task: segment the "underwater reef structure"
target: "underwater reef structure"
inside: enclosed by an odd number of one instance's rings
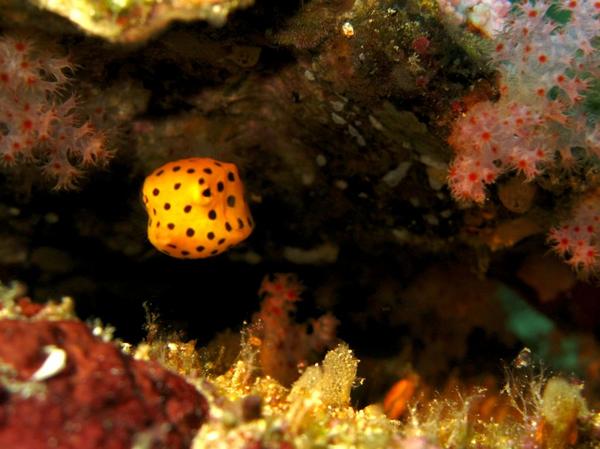
[[[56,447],[99,449],[595,449],[600,448],[600,288],[595,284],[600,258],[600,169],[598,151],[600,8],[596,1],[522,0],[258,0],[0,0],[0,280],[21,282],[0,287],[0,449]],[[67,294],[77,301],[44,302]]]
[[[343,342],[329,351],[320,363],[303,367],[294,382],[287,388],[260,370],[260,347],[245,333],[237,359],[221,374],[210,371],[215,362],[189,344],[163,331],[157,323],[149,323],[149,339],[136,348],[112,338],[115,330],[97,323],[87,325],[74,317],[72,299],[43,304],[31,302],[17,286],[3,287],[0,314],[0,390],[2,394],[0,440],[4,447],[35,448],[54,446],[68,448],[200,448],[229,449],[255,447],[268,449],[321,448],[395,449],[436,448],[593,448],[600,444],[600,413],[589,408],[582,394],[583,386],[571,379],[546,375],[529,350],[523,350],[507,369],[504,387],[495,393],[484,388],[466,389],[462,387],[432,396],[418,383],[407,393],[399,393],[401,382],[389,394],[405,409],[391,420],[379,403],[360,408],[352,406],[352,393],[364,382],[357,379],[358,358]],[[297,341],[291,333],[287,338]]]

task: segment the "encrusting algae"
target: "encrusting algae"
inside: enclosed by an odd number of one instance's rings
[[[149,216],[148,227],[148,239],[161,252],[173,257],[187,259],[207,258],[223,252],[247,238],[251,234],[254,224],[244,196],[244,188],[235,164],[217,161],[209,158],[191,158],[167,163],[156,170],[146,178],[142,191],[144,205]]]
[[[320,448],[351,449],[440,449],[444,448],[491,449],[530,448],[535,449],[598,448],[598,413],[589,411],[578,386],[559,376],[547,378],[542,375],[531,377],[517,370],[512,375],[524,378],[515,389],[505,391],[504,402],[509,410],[502,416],[484,417],[476,405],[490,396],[483,388],[463,398],[459,392],[451,398],[443,395],[427,400],[417,398],[408,405],[409,413],[403,420],[388,419],[379,404],[370,405],[360,410],[352,407],[350,391],[359,384],[356,377],[357,359],[344,343],[327,353],[322,363],[307,368],[289,390],[268,376],[253,375],[255,361],[241,357],[226,374],[195,382],[211,403],[211,418],[201,428],[194,441],[193,449],[231,449],[235,448],[286,449],[315,449]],[[520,408],[527,400],[527,414],[522,416]]]
[[[224,373],[211,372],[207,365],[219,366],[217,353],[213,361],[195,349],[193,341],[185,342],[177,335],[168,336],[156,321],[157,317],[149,314],[148,339],[134,351],[129,350],[120,356],[128,358],[130,353],[135,353],[135,359],[161,363],[195,386],[200,398],[207,401],[206,421],[197,426],[191,449],[455,449],[565,449],[570,448],[590,449],[600,447],[600,414],[590,408],[582,395],[582,385],[559,376],[547,377],[534,362],[523,362],[522,353],[507,373],[507,382],[502,395],[503,407],[509,409],[506,413],[489,416],[478,405],[486,398],[494,397],[481,388],[467,395],[445,393],[432,397],[414,397],[407,405],[408,412],[398,420],[387,418],[380,404],[373,404],[358,410],[352,403],[352,390],[361,384],[356,380],[358,360],[346,344],[341,343],[327,353],[322,362],[301,370],[299,377],[289,388],[262,372],[259,353],[263,348],[254,344],[249,328],[242,329],[239,356]],[[55,323],[58,327],[70,322],[74,327],[82,324],[70,314],[72,301],[64,300],[62,308],[55,304],[32,304],[18,288],[0,288],[0,307],[5,323]],[[12,374],[10,366],[3,366],[0,360],[0,385],[7,391],[17,391],[20,395],[34,391]],[[145,448],[160,440],[155,434],[149,435]],[[99,339],[95,324],[93,329],[96,340],[106,345],[104,338]]]
[[[260,352],[270,349],[263,344],[257,344],[253,329],[254,323],[242,328],[239,355],[223,373],[208,369],[189,369],[193,366],[218,366],[221,354],[189,351],[193,348],[184,342],[153,337],[147,344],[151,349],[145,352],[147,357],[165,352],[158,346],[164,346],[177,353],[178,361],[168,365],[185,375],[210,402],[210,418],[200,429],[194,440],[193,449],[412,449],[523,449],[600,448],[600,415],[588,408],[581,385],[560,376],[547,376],[528,350],[529,357],[523,362],[523,351],[507,371],[506,385],[501,393],[483,388],[457,388],[437,394],[413,391],[399,399],[406,411],[398,414],[400,419],[389,419],[384,410],[385,405],[377,403],[358,409],[352,403],[352,390],[361,386],[363,380],[356,377],[359,361],[346,344],[340,343],[328,352],[321,363],[298,369],[298,376],[289,388],[265,373]]]
[[[193,449],[269,448],[288,449],[296,448],[343,447],[369,448],[385,447],[397,425],[379,412],[372,410],[355,411],[350,405],[350,391],[355,382],[356,369],[358,361],[347,346],[342,344],[328,353],[322,364],[309,367],[289,390],[268,377],[250,378],[239,373],[248,371],[247,361],[239,360],[229,372],[213,380],[219,394],[209,399],[212,409],[212,419],[201,428],[194,442]],[[244,413],[252,398],[257,399],[262,405],[257,413],[250,415]],[[236,382],[241,378],[248,379],[246,385]]]

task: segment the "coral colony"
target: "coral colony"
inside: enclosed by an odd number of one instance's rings
[[[494,39],[493,59],[499,71],[500,96],[498,100],[477,103],[456,121],[448,140],[456,154],[449,171],[449,185],[454,198],[482,204],[487,198],[486,187],[494,183],[500,175],[512,171],[520,172],[528,182],[541,175],[548,167],[558,165],[567,171],[579,163],[581,158],[597,160],[600,155],[600,125],[597,119],[600,112],[588,99],[598,90],[600,74],[600,52],[593,40],[600,32],[600,3],[591,1],[569,1],[556,4],[550,1],[515,3],[514,10],[506,19],[503,29]],[[550,232],[549,238],[556,252],[565,257],[571,266],[585,273],[597,270],[600,263],[597,235],[600,209],[597,205],[598,192],[592,191],[573,212],[573,218]],[[578,149],[583,150],[583,155],[576,156]]]
[[[59,57],[32,40],[5,36],[0,39],[0,126],[4,132],[0,136],[0,161],[7,166],[29,163],[41,166],[43,173],[55,182],[55,189],[68,189],[74,187],[86,168],[105,165],[112,155],[107,149],[104,135],[81,114],[76,97],[67,93],[75,67],[68,57]]]
[[[600,75],[599,62],[600,52],[593,47],[592,40],[600,31],[600,21],[596,18],[600,11],[598,4],[590,1],[565,2],[565,11],[570,14],[566,23],[560,23],[548,16],[552,1],[538,1],[535,5],[528,3],[514,5],[516,10],[507,21],[503,32],[496,36],[494,56],[500,75],[500,99],[496,102],[488,101],[477,104],[455,123],[449,141],[456,153],[449,175],[449,183],[455,198],[482,203],[486,197],[485,186],[493,183],[503,173],[513,170],[523,173],[530,180],[540,174],[548,164],[559,163],[567,166],[574,163],[573,147],[583,147],[588,157],[598,156],[600,152],[600,125],[591,117],[585,101],[586,94]]]

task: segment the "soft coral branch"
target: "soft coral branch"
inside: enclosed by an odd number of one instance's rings
[[[264,278],[258,294],[262,297],[261,309],[253,318],[254,337],[260,341],[260,363],[264,373],[275,378],[285,385],[290,385],[298,376],[298,368],[316,360],[314,355],[320,355],[325,350],[331,347],[336,341],[337,320],[332,314],[326,314],[310,321],[310,326],[305,323],[297,323],[294,319],[298,301],[300,301],[303,287],[295,276],[290,274],[276,274]]]

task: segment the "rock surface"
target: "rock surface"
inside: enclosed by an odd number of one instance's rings
[[[0,326],[0,448],[36,449],[47,447],[87,449],[129,449],[137,443],[149,448],[166,447],[173,449],[188,447],[195,433],[205,419],[208,407],[205,398],[182,378],[166,370],[156,363],[135,360],[120,351],[114,344],[105,342],[95,337],[84,323],[75,320],[47,321],[1,320]],[[54,366],[40,376],[42,365],[52,365],[51,357],[56,356]],[[61,363],[61,355],[66,357],[65,363]]]

